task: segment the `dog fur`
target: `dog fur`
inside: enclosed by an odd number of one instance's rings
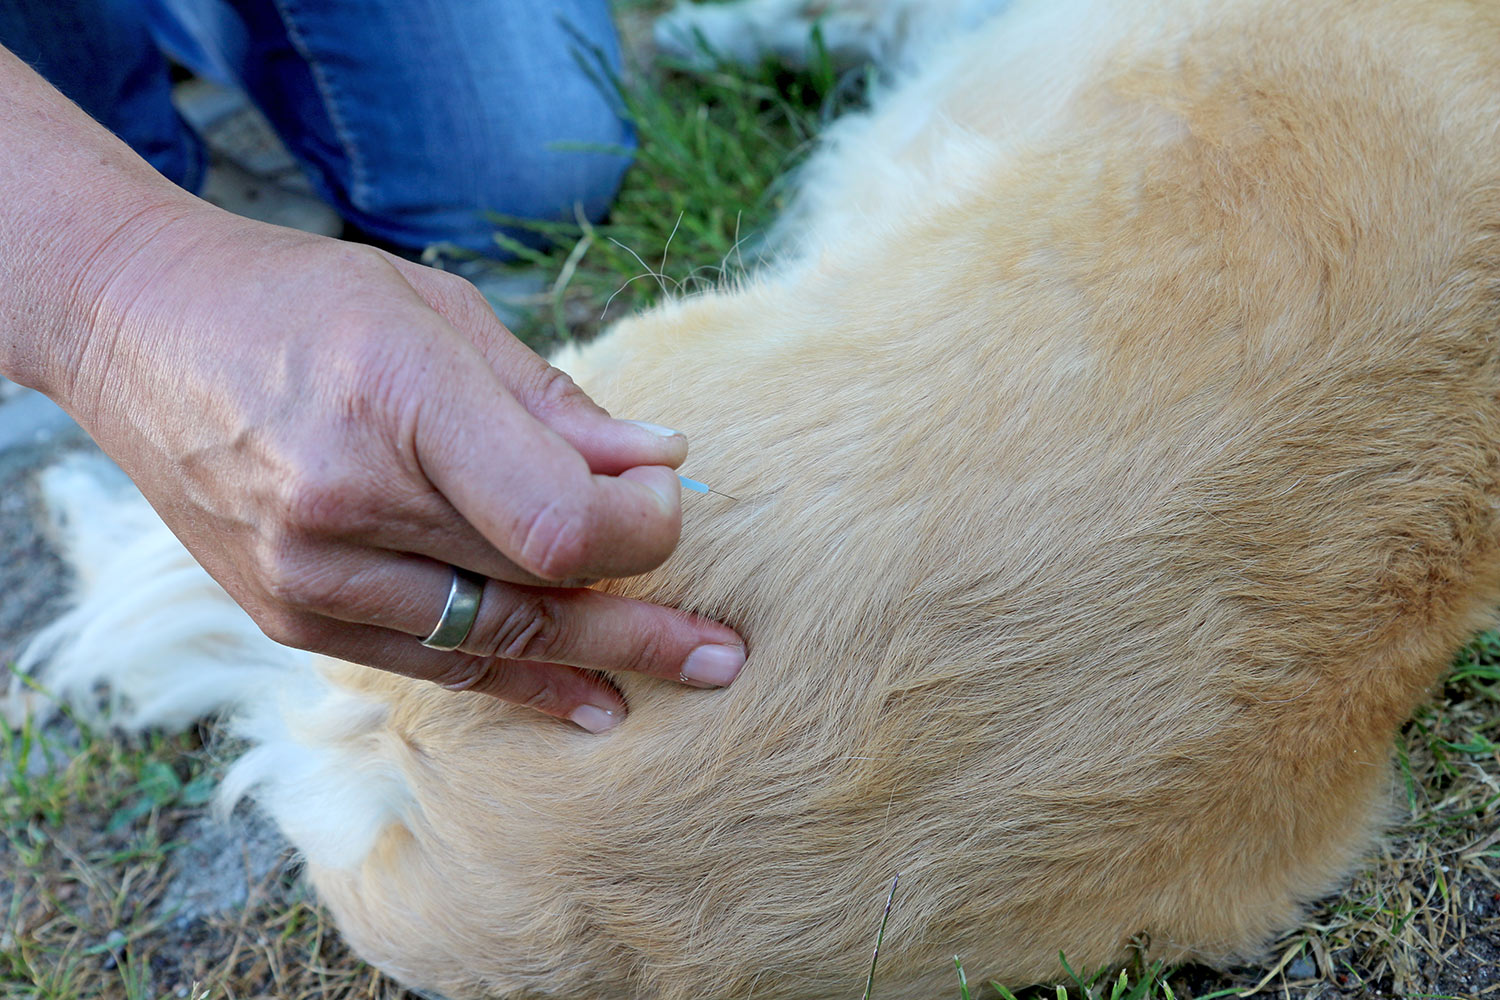
[[[880,960],[880,996],[916,1000],[951,992],[954,953],[974,978],[1020,985],[1058,975],[1060,950],[1080,969],[1124,960],[1133,942],[1165,960],[1252,957],[1368,848],[1387,807],[1392,735],[1500,598],[1500,347],[1500,3],[1477,0],[1024,0],[943,44],[869,113],[839,122],[805,173],[796,234],[779,264],[740,284],[632,318],[558,361],[610,410],[684,429],[694,444],[687,472],[737,498],[688,497],[681,548],[662,569],[608,589],[721,618],[747,636],[752,657],[733,687],[712,693],[620,674],[632,715],[610,736],[594,737],[523,709],[301,654],[275,653],[225,597],[176,635],[152,627],[175,594],[202,596],[205,582],[159,525],[142,528],[120,576],[103,576],[43,643],[76,691],[107,670],[127,707],[172,690],[174,672],[216,670],[255,747],[231,775],[232,795],[250,788],[308,856],[308,875],[359,953],[407,983],[454,997],[814,998],[858,989],[892,875],[902,876]],[[56,470],[48,488],[73,523],[101,516],[76,470]],[[106,608],[124,625],[81,635]],[[246,656],[272,673],[230,680]]]
[[[729,3],[701,5],[679,2],[673,11],[657,20],[653,34],[659,52],[676,61],[707,68],[727,60],[753,69],[769,58],[791,67],[804,67],[823,55],[840,67],[872,62],[888,71],[912,64],[925,48],[962,30],[975,29],[1009,4],[1012,0],[735,0]],[[816,27],[818,43],[813,42]]]

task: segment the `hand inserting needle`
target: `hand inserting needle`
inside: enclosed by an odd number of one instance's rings
[[[679,474],[679,478],[683,486],[692,491],[707,494],[712,494],[732,500],[737,502],[737,498],[713,489],[701,482],[686,477]]]

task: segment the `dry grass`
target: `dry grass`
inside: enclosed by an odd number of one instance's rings
[[[407,993],[353,957],[339,939],[330,921],[299,885],[289,861],[264,874],[247,871],[244,903],[222,912],[182,919],[180,885],[203,874],[180,862],[184,836],[199,828],[220,769],[199,734],[121,741],[65,718],[5,733],[0,755],[0,822],[6,835],[0,850],[0,997],[44,1000],[273,997],[288,1000],[343,1000],[406,997]]]
[[[0,997],[45,1000],[272,997],[299,1000],[412,997],[347,952],[327,917],[299,886],[289,857],[266,874],[245,858],[248,898],[228,911],[185,918],[171,906],[173,884],[194,876],[184,841],[199,832],[219,766],[207,732],[129,743],[66,719],[0,733]],[[1063,987],[1068,997],[1128,998],[1257,995],[1315,1000],[1373,997],[1500,997],[1500,636],[1488,633],[1463,653],[1448,683],[1403,731],[1394,750],[1399,773],[1391,836],[1342,893],[1314,908],[1303,925],[1278,944],[1266,965],[1224,975],[1201,969],[1131,970],[1125,976],[1080,977]],[[610,312],[641,306],[654,295],[632,250],[653,264],[665,257],[670,232],[677,275],[711,282],[739,240],[775,215],[781,191],[771,182],[805,150],[809,131],[825,112],[833,81],[768,72],[759,76],[655,77],[630,97],[643,121],[641,166],[631,175],[612,226],[584,231],[555,230],[559,251],[537,262],[552,276],[538,321],[558,337],[595,327],[608,297],[625,285]],[[712,165],[725,155],[744,158],[732,189],[717,182]],[[624,14],[639,21],[661,5],[653,0],[633,0]],[[953,996],[981,995],[988,987],[962,984],[955,969]],[[1050,987],[1021,995],[1055,998],[1064,994]],[[686,105],[702,109],[690,122],[675,112]]]
[[[249,898],[229,911],[183,919],[168,905],[173,881],[196,874],[181,863],[185,837],[200,825],[220,755],[204,746],[204,732],[124,743],[66,718],[49,725],[5,732],[0,754],[0,860],[0,997],[44,1000],[274,997],[289,1000],[397,1000],[411,995],[356,959],[341,943],[329,919],[299,885],[289,862],[263,875],[248,871]],[[1500,636],[1490,633],[1467,651],[1439,696],[1406,727],[1397,743],[1399,817],[1393,834],[1342,894],[1317,906],[1302,927],[1281,942],[1267,966],[1221,975],[1202,969],[1132,970],[1124,982],[1112,975],[1067,984],[1068,997],[1184,997],[1260,994],[1306,1000],[1365,997],[1500,997]],[[1029,995],[1058,997],[1051,988]]]

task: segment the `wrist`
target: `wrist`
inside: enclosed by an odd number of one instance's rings
[[[31,301],[28,320],[15,339],[20,350],[2,360],[13,369],[9,377],[41,391],[75,414],[100,376],[99,367],[113,354],[129,302],[141,294],[144,286],[138,275],[151,263],[172,255],[163,238],[180,220],[195,213],[197,199],[173,189],[124,193],[90,203],[89,218],[53,230],[22,260],[23,280],[18,284],[22,302]]]
[[[0,374],[42,390],[66,406],[82,355],[91,349],[103,293],[121,267],[170,219],[204,204],[173,185],[8,53],[0,48],[0,89],[7,97],[0,105]]]

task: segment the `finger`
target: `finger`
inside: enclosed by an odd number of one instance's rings
[[[594,581],[588,578],[548,581],[524,570],[498,550],[441,495],[424,483],[421,492],[411,491],[404,496],[395,488],[354,519],[351,527],[336,536],[353,549],[379,550],[424,556],[436,562],[468,570],[483,577],[531,586],[587,586]]]
[[[605,671],[633,671],[704,687],[723,687],[735,679],[745,661],[744,643],[736,633],[721,624],[663,607],[590,590],[518,586],[490,579],[484,586],[476,618],[459,649],[479,658],[553,663]],[[307,581],[299,599],[298,609],[355,624],[382,626],[416,638],[428,635],[436,626],[446,604],[453,577],[451,568],[425,559],[366,550],[347,550],[318,562],[323,569]]]
[[[688,450],[687,438],[681,431],[645,421],[612,419],[609,413],[595,403],[565,372],[542,361],[511,336],[496,343],[490,352],[490,364],[526,409],[570,443],[588,462],[593,471],[603,474],[615,474],[632,467],[654,465],[676,468],[685,460]]]
[[[444,664],[442,674],[425,678],[452,691],[471,690],[568,720],[591,733],[599,734],[615,728],[629,711],[624,700],[607,680],[583,670],[563,665],[475,659],[468,657]]]
[[[662,562],[675,545],[680,527],[680,489],[675,475],[663,468],[635,468],[617,477],[595,476],[566,442],[524,410],[481,364],[463,361],[464,349],[457,359],[445,355],[411,368],[419,381],[405,393],[415,404],[400,408],[399,421],[385,430],[393,440],[380,442],[394,459],[372,473],[356,462],[326,475],[321,469],[296,499],[297,525],[312,535],[360,543],[368,547],[415,552],[495,578],[528,584],[569,583],[642,572]]]
[[[415,476],[405,476],[406,468],[373,477],[381,488],[369,489],[367,483],[335,484],[340,488],[318,507],[337,511],[337,521],[325,520],[303,530],[325,543],[339,543],[355,549],[370,549],[419,554],[491,578],[529,585],[557,585],[559,581],[548,581],[524,570],[498,550],[440,494],[417,468]],[[564,586],[588,586],[589,577],[560,581]]]
[[[352,662],[426,680],[452,690],[472,690],[569,721],[590,732],[603,733],[618,725],[628,712],[621,694],[602,676],[568,666],[556,664],[490,660],[463,653],[428,650],[408,636],[377,627],[344,623],[309,616],[290,634],[294,642],[275,635],[283,643]]]
[[[424,394],[410,434],[423,474],[487,540],[521,568],[545,581],[640,574],[662,563],[675,547],[681,528],[680,491],[676,475],[664,467],[632,468],[617,476],[595,475],[569,444],[535,418],[485,373],[455,367],[439,378],[442,390]]]
[[[566,375],[525,346],[498,320],[488,303],[472,284],[457,276],[394,258],[391,259],[421,298],[473,342],[495,374],[530,413],[557,432],[584,457],[593,472],[610,476],[638,466],[660,465],[675,468],[687,457],[687,439],[680,431],[647,421],[615,420]]]

